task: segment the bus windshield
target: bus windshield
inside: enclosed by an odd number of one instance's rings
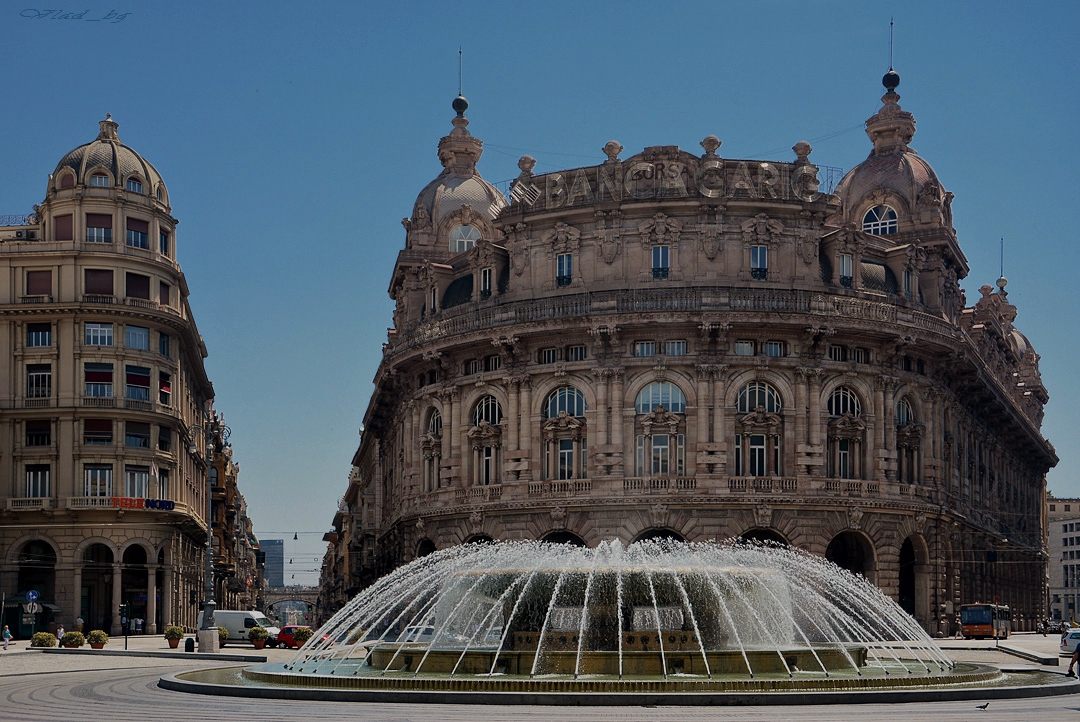
[[[961,624],[967,624],[991,625],[992,621],[991,607],[987,606],[979,606],[975,607],[961,607]]]

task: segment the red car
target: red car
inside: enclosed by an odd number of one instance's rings
[[[301,628],[310,630],[312,627],[305,625],[289,625],[281,627],[277,638],[279,645],[285,648],[297,648],[301,646],[294,641],[294,631]]]

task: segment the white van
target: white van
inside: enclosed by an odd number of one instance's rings
[[[280,630],[277,626],[260,612],[256,611],[230,610],[215,610],[214,617],[216,626],[225,627],[228,631],[227,643],[248,642],[248,630],[256,626],[263,627],[268,633],[267,646],[276,648],[278,641],[278,634]],[[200,612],[200,628],[202,617]]]

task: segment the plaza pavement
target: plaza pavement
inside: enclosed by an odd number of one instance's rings
[[[800,722],[835,722],[848,719],[921,721],[964,720],[1015,722],[1020,718],[1048,722],[1080,721],[1080,695],[992,701],[986,710],[977,709],[978,701],[898,704],[751,707],[567,708],[556,707],[387,704],[244,699],[195,695],[163,690],[157,686],[158,677],[190,669],[241,664],[195,653],[168,657],[123,655],[124,639],[114,637],[106,647],[114,655],[50,653],[27,649],[28,641],[15,642],[7,653],[0,653],[0,720],[46,722],[80,720],[175,720],[282,721],[355,720],[387,722],[473,722],[535,720],[558,722],[644,721],[651,722],[693,722],[699,720],[777,720],[797,717]],[[953,660],[995,664],[1013,668],[1036,668],[1064,674],[1068,659],[1060,657],[1060,666],[1039,665],[997,650],[993,641],[938,640]],[[1004,644],[1053,658],[1057,654],[1057,635],[1017,634]],[[145,635],[128,639],[128,651],[153,654],[171,652],[162,637]],[[228,645],[223,653],[265,656],[269,662],[285,662],[294,652],[268,649],[257,652],[248,645]]]

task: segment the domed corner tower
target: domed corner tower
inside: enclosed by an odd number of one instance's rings
[[[496,290],[498,279],[506,276],[507,261],[501,235],[492,221],[509,204],[501,192],[481,177],[476,165],[482,154],[482,141],[472,136],[467,129],[469,122],[465,115],[469,103],[460,94],[453,102],[453,130],[439,141],[437,153],[444,170],[419,193],[411,217],[401,220],[406,232],[406,247],[399,255],[388,294],[396,301],[395,328],[401,328],[437,311],[472,301],[490,298]],[[390,345],[396,340],[391,332]]]
[[[914,116],[901,108],[896,90],[901,78],[891,68],[882,81],[886,90],[880,110],[865,122],[866,132],[873,144],[869,157],[846,174],[835,190],[842,201],[841,211],[826,221],[839,229],[823,239],[823,267],[837,279],[848,265],[853,266],[850,284],[866,283],[869,290],[894,290],[907,299],[955,322],[961,306],[958,281],[968,274],[968,265],[953,230],[951,207],[953,194],[945,190],[931,165],[910,147],[916,124]],[[864,261],[879,268],[862,268]]]
[[[81,615],[90,627],[120,632],[119,602],[133,602],[132,616],[143,616],[152,632],[160,622],[196,627],[196,609],[186,601],[202,594],[201,582],[187,573],[205,549],[207,454],[190,451],[208,440],[206,416],[215,393],[204,366],[207,351],[189,307],[187,283],[176,259],[176,227],[165,182],[152,164],[120,140],[117,123],[109,115],[99,123],[98,137],[64,154],[49,177],[45,197],[31,218],[34,225],[0,244],[0,262],[11,280],[4,297],[3,348],[12,382],[0,394],[0,475],[6,481],[4,507],[12,522],[0,529],[0,543],[8,560],[29,552],[23,530],[35,528],[35,543],[50,547],[56,566],[32,572],[45,589],[41,599],[61,608],[58,619],[67,624]]]

